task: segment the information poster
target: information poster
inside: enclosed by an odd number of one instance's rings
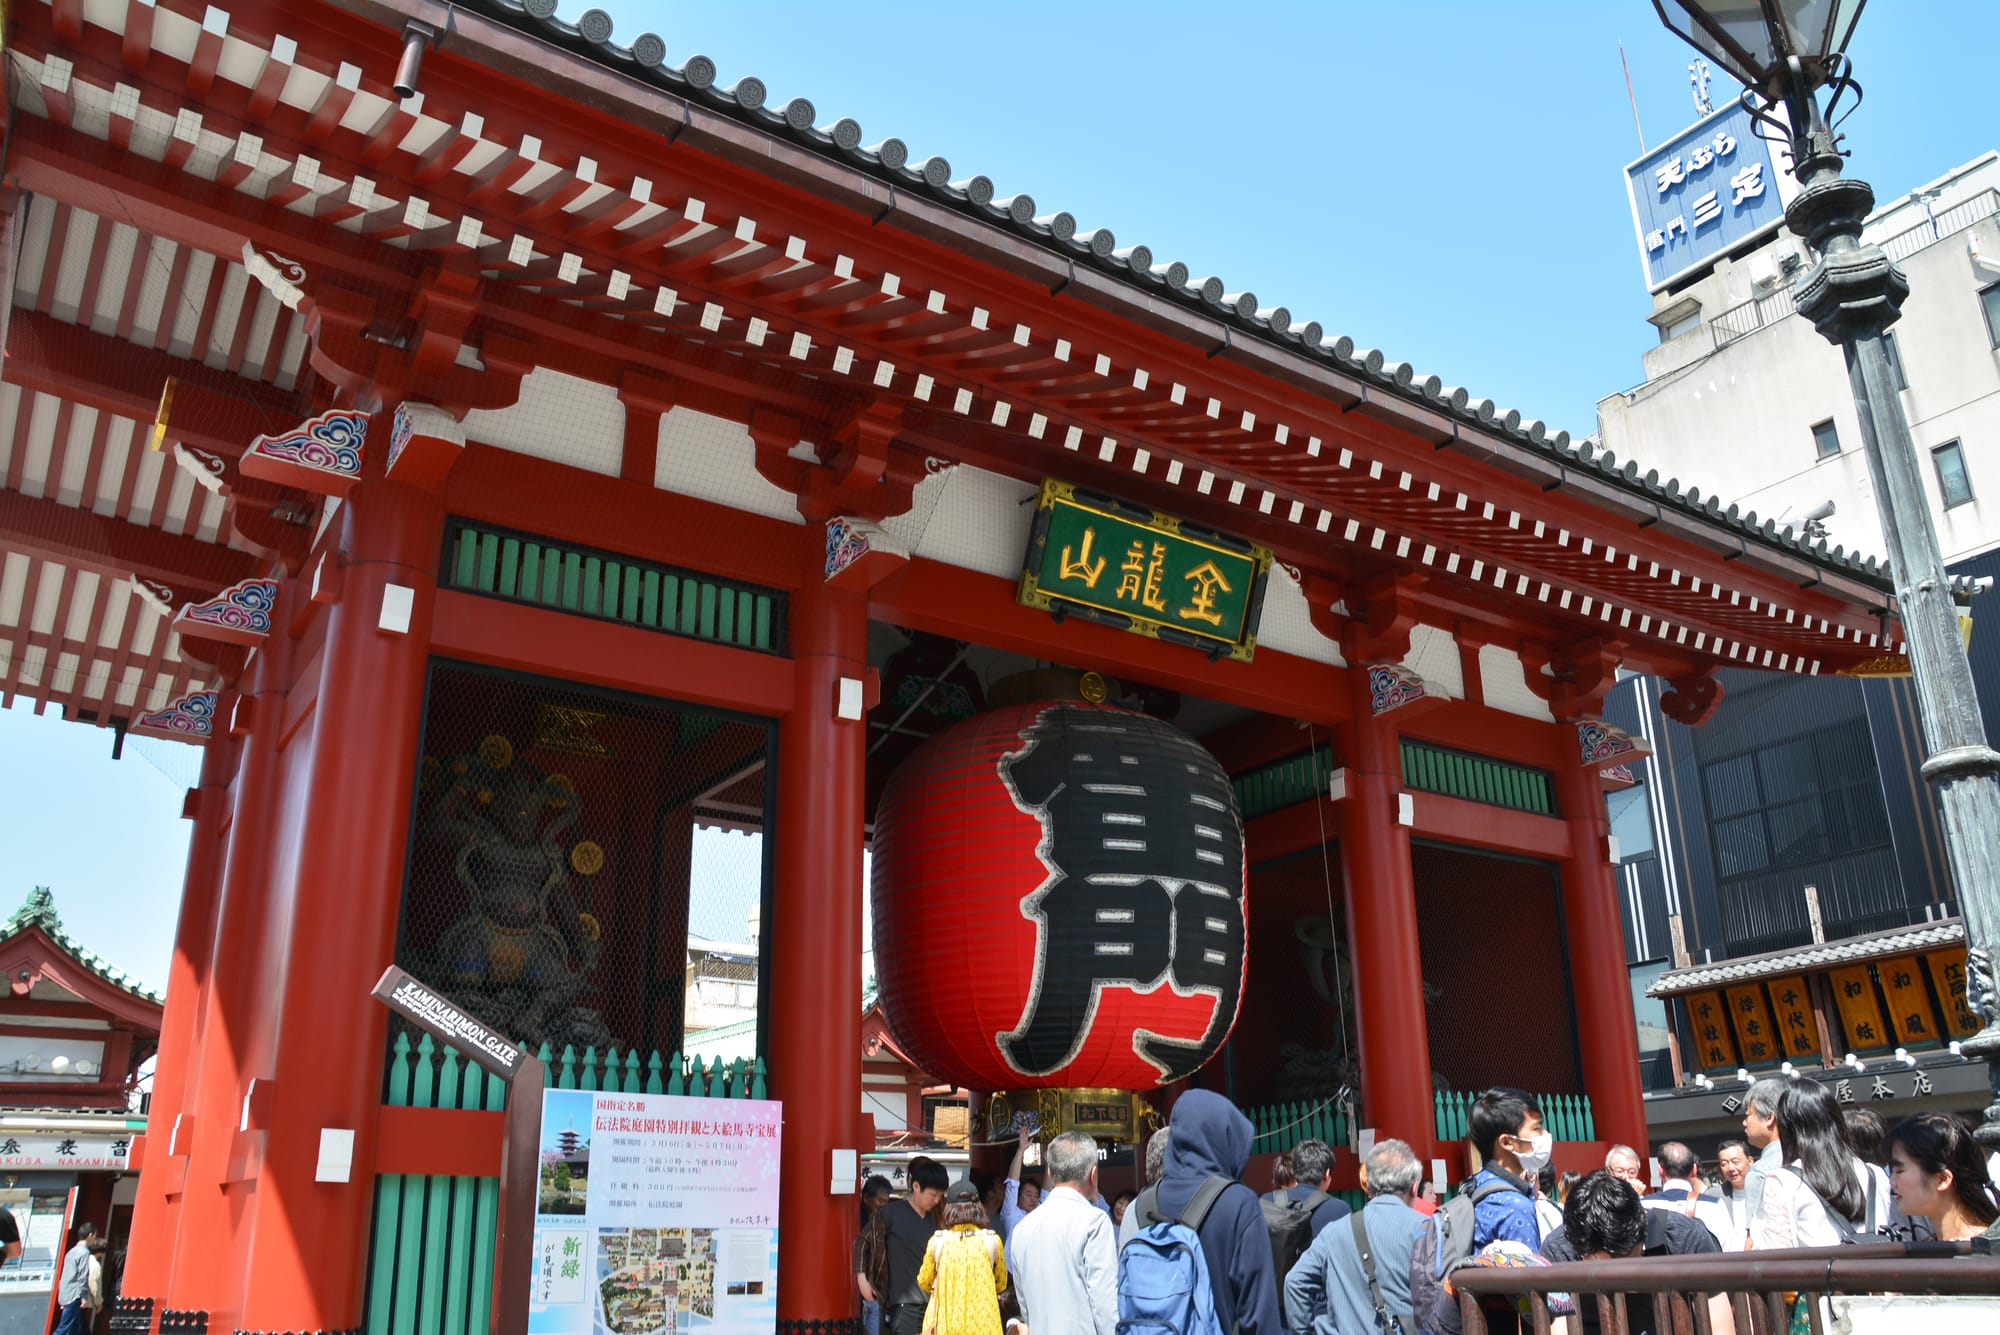
[[[774,1102],[546,1089],[543,1099],[530,1321],[531,1335],[655,1335],[771,1335],[775,1331],[780,1105]]]

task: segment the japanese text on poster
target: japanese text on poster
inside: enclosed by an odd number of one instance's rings
[[[777,1102],[547,1089],[543,1096],[530,1328],[534,1335],[684,1335],[772,1335],[776,1319],[776,1238],[781,1120]]]

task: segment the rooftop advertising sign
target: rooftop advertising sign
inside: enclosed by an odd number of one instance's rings
[[[1627,166],[1627,188],[1649,291],[1656,292],[1745,242],[1763,235],[1782,224],[1784,209],[1798,191],[1791,174],[1774,159],[1772,145],[1757,136],[1754,118],[1738,103],[1730,103]]]

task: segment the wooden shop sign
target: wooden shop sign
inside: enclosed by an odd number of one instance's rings
[[[449,1044],[510,1084],[519,1072],[525,1054],[518,1046],[399,967],[388,967],[372,994],[406,1020],[439,1041]]]
[[[1270,549],[1114,498],[1051,480],[1042,485],[1018,594],[1019,602],[1063,616],[1072,615],[1240,661],[1251,659],[1272,557]]]

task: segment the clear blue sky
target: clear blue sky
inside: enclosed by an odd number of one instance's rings
[[[977,173],[1079,218],[1276,305],[1578,436],[1595,429],[1594,402],[1636,381],[1652,333],[1621,170],[1640,151],[1618,53],[1623,40],[1647,142],[1656,144],[1695,119],[1685,67],[1693,55],[1661,28],[1648,0],[1573,0],[1569,3],[1295,3],[998,4],[874,3],[651,4],[613,1],[616,40],[660,32],[676,65],[697,52],[716,60],[724,85],[751,74],[768,84],[772,106],[805,95],[826,123],[851,115],[873,143],[893,134],[909,143],[913,160],[942,154],[961,178]],[[17,902],[31,884],[49,883],[75,933],[143,978],[164,980],[185,846],[178,787],[140,755],[110,764],[108,733],[29,717],[21,709],[0,714],[0,849],[8,874],[0,898]],[[2000,143],[1992,81],[2000,12],[1994,0],[1877,0],[1864,15],[1851,55],[1868,98],[1850,123],[1852,168],[1889,200]],[[587,5],[563,0],[561,12],[573,21]],[[1718,103],[1734,90],[1718,75]]]

